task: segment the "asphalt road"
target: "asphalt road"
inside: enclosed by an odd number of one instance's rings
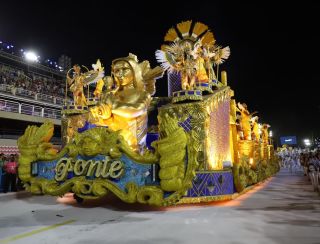
[[[313,191],[311,184],[301,172],[291,174],[283,168],[280,173],[234,200],[225,202],[181,206],[165,208],[157,208],[136,204],[132,205],[123,203],[111,196],[97,201],[86,202],[80,205],[75,203],[71,195],[59,199],[49,196],[32,196],[26,192],[0,194],[0,243],[30,243],[34,244],[55,243],[73,243],[82,244],[109,243],[118,244],[123,243],[138,244],[161,243],[172,244],[200,243],[261,244],[285,243],[296,244],[320,244],[320,199],[319,194]]]

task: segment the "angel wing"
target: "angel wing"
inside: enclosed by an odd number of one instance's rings
[[[92,69],[93,67],[94,71],[104,70],[104,68],[103,68],[101,63],[100,60],[101,59],[98,59],[96,64],[92,64]]]
[[[86,85],[90,85],[91,84],[96,83],[101,79],[104,77],[104,70],[100,70],[94,71],[96,70],[92,70],[90,71],[89,71],[83,74],[85,77],[84,82]]]
[[[214,57],[214,62],[217,66],[218,65],[222,64],[225,60],[229,58],[230,54],[230,50],[229,46],[228,46],[224,48],[218,47],[217,48],[215,52],[217,54]]]
[[[177,59],[183,55],[183,50],[180,45],[177,44],[177,43],[173,43],[170,45],[163,45],[161,49],[163,50],[157,50],[155,53],[156,58],[158,62],[165,72],[166,70],[170,73],[171,73],[179,71],[177,67],[178,62]]]
[[[177,63],[175,59],[174,55],[173,55],[168,52],[160,50],[157,50],[155,53],[157,61],[161,64],[160,65],[163,69],[168,71],[170,73],[174,72],[176,69],[174,65]]]
[[[156,90],[155,87],[156,78],[157,79],[162,78],[163,74],[164,74],[164,70],[162,67],[158,66],[152,69],[151,70],[150,65],[149,61],[144,61],[138,65],[141,67],[143,79],[145,84],[145,88],[147,92],[151,95],[154,95]]]
[[[215,52],[210,50],[206,48],[204,48],[203,51],[203,56],[206,58],[211,59],[217,54]]]

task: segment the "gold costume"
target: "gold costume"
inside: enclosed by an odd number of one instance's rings
[[[252,132],[253,138],[251,138],[258,142],[260,142],[260,131],[258,121],[258,117],[256,116],[252,118]]]
[[[205,66],[206,66],[204,58],[200,57],[199,56],[196,60],[197,69],[196,78],[197,76],[197,81],[200,82],[209,82],[209,80],[207,72]]]

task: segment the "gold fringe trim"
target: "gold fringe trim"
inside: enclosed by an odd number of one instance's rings
[[[172,103],[183,102],[181,101],[190,100],[195,100],[197,101],[202,100],[202,96],[196,95],[182,95],[184,96],[174,97],[172,99]]]
[[[225,201],[234,199],[233,194],[229,195],[222,195],[212,196],[194,197],[185,197],[181,199],[180,200],[177,204],[183,204],[198,203],[203,202],[220,201]]]

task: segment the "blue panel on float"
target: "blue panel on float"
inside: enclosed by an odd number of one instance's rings
[[[150,185],[154,185],[159,183],[152,180],[152,164],[141,164],[129,158],[123,154],[119,160],[124,164],[124,174],[118,179],[114,179],[110,178],[104,180],[112,181],[115,184],[121,189],[124,190],[127,183],[132,182],[139,186]],[[34,162],[32,166],[32,175],[38,178],[43,178],[49,180],[54,180],[56,172],[56,166],[59,160],[57,160],[50,161],[42,161]],[[96,161],[100,161],[104,160],[106,156],[102,155],[97,155],[93,157],[86,157],[78,155],[75,160],[79,159],[88,161],[89,160]],[[69,171],[66,179],[70,179],[78,176],[74,175],[73,169]],[[97,177],[91,176],[86,176],[87,179],[94,179]],[[65,157],[69,157],[66,154]]]
[[[212,172],[202,172],[197,173],[195,178],[192,183],[192,188],[188,190],[187,197],[199,197],[206,196],[227,195],[235,193],[232,171],[214,171]]]

